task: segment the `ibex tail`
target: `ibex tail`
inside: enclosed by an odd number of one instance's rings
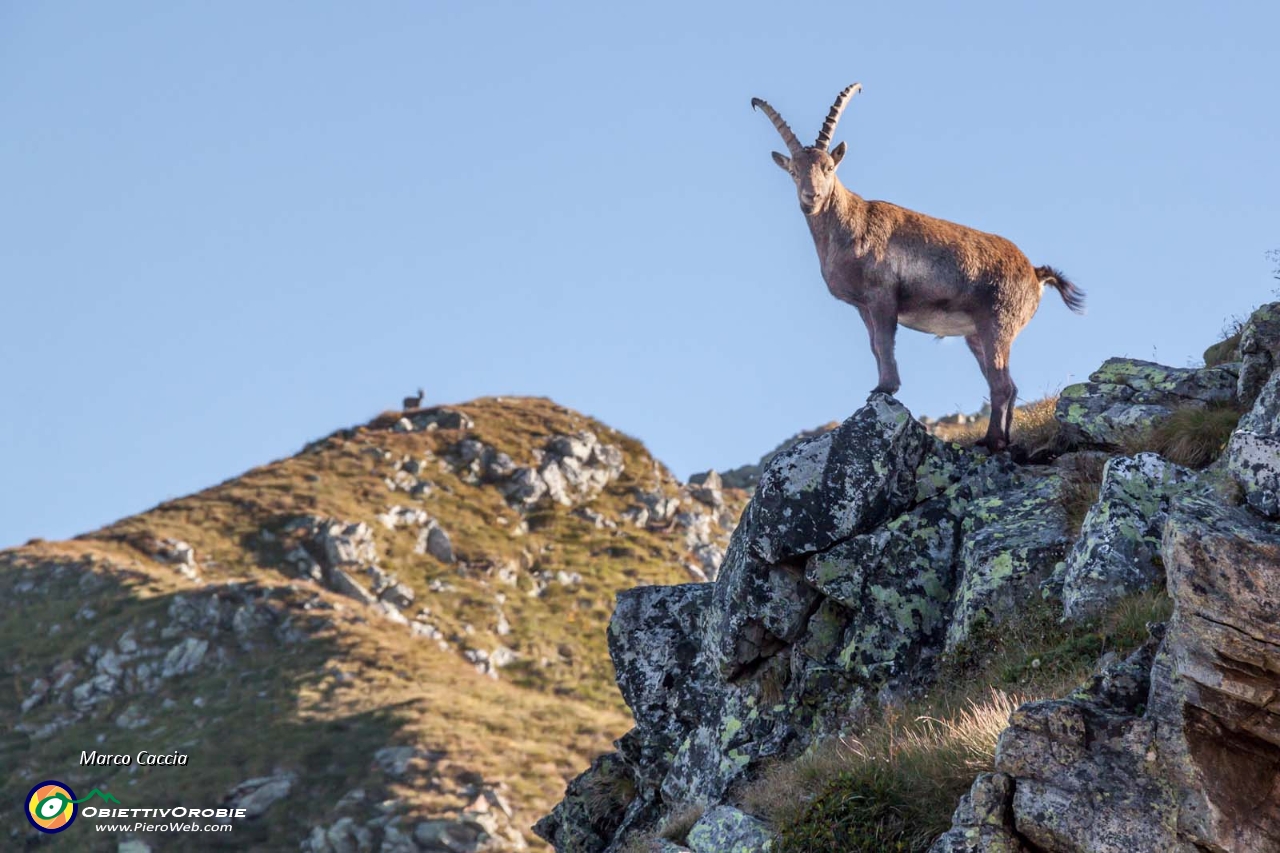
[[[1040,283],[1054,286],[1069,309],[1076,313],[1083,314],[1085,307],[1085,293],[1066,278],[1062,272],[1051,266],[1045,266],[1035,267],[1034,271]]]

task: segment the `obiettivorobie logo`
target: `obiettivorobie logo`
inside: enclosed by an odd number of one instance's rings
[[[68,828],[74,821],[78,813],[77,805],[98,797],[107,802],[119,804],[119,800],[112,795],[95,788],[84,798],[77,799],[70,787],[56,780],[48,780],[34,786],[29,793],[26,804],[26,812],[29,822],[42,833],[51,834],[60,832]]]
[[[247,818],[247,810],[242,807],[201,808],[189,806],[147,807],[123,807],[115,796],[94,787],[86,797],[78,798],[69,786],[57,780],[47,780],[34,786],[28,794],[25,807],[28,820],[39,832],[50,834],[62,832],[81,816],[94,822],[96,831],[140,833],[169,832],[229,832],[233,829],[233,820]],[[153,823],[154,818],[212,818],[214,823]],[[99,797],[105,804],[79,806]],[[133,822],[102,823],[100,819],[108,819]],[[148,818],[140,822],[136,818]]]

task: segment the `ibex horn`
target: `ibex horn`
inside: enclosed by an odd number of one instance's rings
[[[765,101],[754,97],[751,101],[753,109],[759,109],[763,111],[781,135],[792,157],[798,155],[803,148],[794,133],[774,108]]]
[[[855,83],[845,88],[836,98],[826,118],[815,142],[814,147],[825,151],[831,143],[832,137],[840,116],[851,97],[859,92],[862,88],[860,83]]]

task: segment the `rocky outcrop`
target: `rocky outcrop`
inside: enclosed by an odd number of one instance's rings
[[[1065,853],[1280,850],[1280,585],[1280,530],[1263,516],[1277,513],[1275,467],[1257,462],[1280,438],[1279,372],[1264,386],[1233,437],[1229,461],[1198,473],[1148,453],[1110,458],[1078,536],[1067,525],[1070,466],[1020,465],[936,440],[894,399],[878,394],[843,424],[779,452],[762,473],[713,585],[638,588],[621,594],[609,631],[610,654],[636,726],[570,786],[565,801],[535,829],[559,850],[616,853],[685,808],[705,809],[684,845],[654,839],[651,850],[767,849],[772,828],[739,809],[737,794],[768,760],[794,756],[818,739],[855,728],[884,704],[901,702],[928,688],[939,656],[980,641],[1042,597],[1062,607],[1064,620],[1091,618],[1126,595],[1166,585],[1174,604],[1173,618],[1127,659],[1105,658],[1091,682],[1064,698],[1028,703],[1017,709],[1000,738],[993,771],[979,775],[932,853],[987,851]],[[1192,371],[1115,358],[1064,397],[1057,414],[1074,442],[1111,448],[1184,406],[1209,406],[1236,400],[1239,365]],[[1223,484],[1228,469],[1242,486],[1247,505],[1234,507]]]
[[[1174,368],[1135,359],[1111,358],[1091,375],[1088,382],[1069,386],[1061,391],[1056,412],[1065,439],[1076,444],[1114,449],[1122,447],[1127,439],[1146,430],[1168,417],[1178,408],[1233,403],[1237,400],[1239,364],[1225,364],[1210,368]]]
[[[1017,592],[1037,587],[1066,552],[1055,494],[1062,477],[1051,469],[1023,468],[933,440],[903,406],[886,395],[872,395],[868,404],[839,426],[776,455],[765,471],[736,531],[715,584],[641,588],[620,594],[608,636],[621,693],[634,713],[635,728],[570,786],[564,802],[535,829],[560,850],[618,851],[627,838],[653,826],[675,809],[691,805],[718,806],[767,759],[791,754],[881,702],[906,695],[925,682],[959,611],[966,626],[982,621],[998,626],[1012,611]],[[1002,567],[997,542],[1015,543],[1016,566]],[[746,814],[732,826],[761,827]],[[709,833],[707,844],[738,844]],[[688,847],[698,851],[700,833],[692,832]]]

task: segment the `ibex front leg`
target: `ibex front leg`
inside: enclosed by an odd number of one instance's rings
[[[894,309],[877,306],[871,307],[857,306],[868,331],[872,350],[877,362],[879,381],[872,393],[883,392],[891,395],[896,393],[901,386],[895,355],[895,341],[897,326],[897,317]]]

